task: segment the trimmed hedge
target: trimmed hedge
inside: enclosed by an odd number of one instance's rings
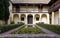
[[[60,26],[58,25],[56,25],[44,24],[37,23],[37,25],[41,26],[45,28],[54,32],[58,34],[60,34]]]
[[[21,24],[16,24],[4,25],[0,25],[0,34],[7,31],[15,28],[21,26],[25,24],[23,23],[19,23]]]
[[[36,27],[28,27],[26,28],[24,27],[22,28],[12,32],[11,34],[45,34],[45,32],[44,32],[40,29]]]

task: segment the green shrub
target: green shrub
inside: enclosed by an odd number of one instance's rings
[[[28,27],[26,28],[25,27],[18,29],[18,30],[11,33],[12,34],[40,34],[40,33],[44,34],[44,32],[40,29],[36,27]]]
[[[23,22],[19,22],[19,24],[23,25],[24,23]]]
[[[11,24],[9,25],[2,25],[0,26],[0,30],[1,32],[0,33],[2,33],[15,28],[21,26],[25,24]]]
[[[13,22],[12,20],[11,24],[15,24],[14,20]]]
[[[54,32],[58,34],[60,34],[60,26],[59,25],[55,25],[47,24],[42,24],[38,23],[36,24],[45,28]]]

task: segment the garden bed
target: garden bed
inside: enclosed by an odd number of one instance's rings
[[[38,25],[43,27],[54,32],[58,34],[60,34],[60,26],[59,25],[55,25],[43,24],[38,24]]]
[[[0,34],[10,30],[18,27],[23,25],[23,23],[19,24],[14,24],[4,25],[0,25]]]
[[[36,27],[26,27],[28,28],[24,27],[22,28],[21,28],[11,33],[12,34],[45,34],[42,30]]]

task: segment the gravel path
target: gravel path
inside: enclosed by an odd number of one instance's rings
[[[3,33],[1,34],[10,34],[10,33],[23,27],[24,26],[26,26],[24,25],[22,26],[21,26],[17,28],[11,30]]]
[[[42,27],[37,25],[36,26],[42,30],[44,32],[48,34],[59,35],[55,33]]]
[[[42,31],[46,33],[47,34],[8,34],[11,33],[13,31],[17,30],[23,27],[24,26],[26,26],[24,25],[22,26],[21,26],[15,29],[9,31],[2,34],[0,34],[0,38],[60,38],[60,35],[57,34],[46,29],[37,25],[36,26],[42,30]]]

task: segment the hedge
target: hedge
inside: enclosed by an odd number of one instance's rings
[[[45,34],[45,32],[44,32],[40,29],[36,27],[26,27],[28,28],[24,27],[22,28],[12,32],[11,34]]]
[[[46,24],[42,24],[38,23],[37,25],[41,26],[45,28],[54,32],[58,34],[60,34],[60,26],[58,25],[54,25]]]
[[[23,25],[25,23],[19,23],[21,24],[16,24],[4,25],[0,25],[0,35],[2,33],[10,30],[18,27]]]

